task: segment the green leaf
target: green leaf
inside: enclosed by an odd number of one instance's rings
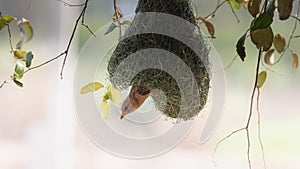
[[[121,97],[121,92],[117,89],[116,89],[111,85],[108,86],[108,91],[107,93],[108,97],[111,101],[113,103],[116,105],[118,105],[119,101]]]
[[[18,49],[14,51],[14,57],[18,60],[25,61],[26,59],[27,52],[25,51],[23,51],[19,49]]]
[[[235,0],[229,0],[230,5],[234,8],[239,10],[241,8],[241,4]]]
[[[276,50],[278,53],[282,53],[284,50],[286,45],[286,41],[283,35],[281,34],[276,34],[274,40],[274,46]]]
[[[108,100],[103,99],[100,104],[100,107],[102,111],[102,116],[105,120],[106,119],[109,117],[110,111],[110,107],[107,101]]]
[[[19,87],[23,88],[23,83],[22,83],[19,81],[15,79],[12,81]]]
[[[81,89],[80,94],[86,94],[91,92],[95,92],[95,91],[99,90],[99,89],[104,87],[104,85],[98,82],[92,82],[88,84]]]
[[[268,27],[272,24],[273,20],[272,16],[271,15],[267,13],[264,13],[260,15],[259,16],[258,18],[254,19],[253,24],[250,29],[252,31],[254,31],[260,29],[264,29]]]
[[[0,31],[8,24],[14,20],[15,20],[15,18],[11,16],[7,15],[2,15],[2,18],[0,15]]]
[[[241,59],[243,62],[246,56],[245,48],[244,46],[246,38],[247,33],[245,33],[238,41],[236,45],[236,51]]]
[[[24,66],[22,63],[17,62],[16,66],[15,67],[15,73],[18,77],[19,79],[22,78],[22,77],[24,73],[24,69],[25,71]]]
[[[32,62],[32,60],[34,56],[31,51],[27,53],[26,56],[26,67],[29,68],[31,66]]]
[[[261,88],[264,84],[266,80],[267,76],[267,72],[265,71],[263,71],[259,73],[258,78],[257,84],[257,88]]]
[[[273,43],[274,37],[273,31],[271,27],[268,27],[264,29],[260,29],[250,32],[251,41],[256,45],[257,49],[263,48],[263,51],[267,51],[271,48]]]

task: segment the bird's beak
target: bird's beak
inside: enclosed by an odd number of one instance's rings
[[[140,88],[138,87],[133,87],[130,92],[129,95],[124,101],[122,105],[122,113],[120,117],[120,119],[123,119],[126,115],[131,113],[133,112],[140,107],[149,96],[151,91],[146,89],[142,88],[144,90],[139,91]]]
[[[129,95],[124,101],[122,105],[122,110],[121,108],[122,112],[122,115],[121,113],[120,119],[123,119],[126,115],[131,113],[135,111],[136,109],[132,103],[130,97],[129,99]]]

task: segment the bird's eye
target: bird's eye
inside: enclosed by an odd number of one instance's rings
[[[141,87],[137,89],[137,93],[139,93],[141,95],[146,95],[150,93],[150,90],[143,87]]]
[[[123,111],[127,111],[128,110],[128,106],[124,107]]]

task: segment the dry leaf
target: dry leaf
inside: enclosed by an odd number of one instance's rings
[[[212,23],[206,20],[205,18],[199,17],[200,20],[202,20],[200,21],[204,23],[208,31],[211,36],[211,38],[215,38],[215,29]]]
[[[293,61],[292,66],[294,71],[298,68],[299,64],[299,58],[297,54],[293,52],[292,53]]]
[[[272,49],[268,51],[265,55],[264,60],[267,65],[272,66],[274,64],[275,60],[274,51],[276,50]]]
[[[260,12],[260,8],[261,0],[249,0],[248,6],[248,10],[251,15],[255,18],[256,18],[256,15]]]
[[[278,0],[278,7],[277,5],[280,20],[285,20],[289,18],[291,14],[293,7],[293,0]]]
[[[283,35],[281,34],[276,34],[274,40],[274,46],[276,50],[278,53],[282,53],[284,50],[286,45],[286,41]]]

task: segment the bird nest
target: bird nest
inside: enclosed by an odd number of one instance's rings
[[[210,84],[210,74],[208,58],[209,52],[207,41],[198,28],[194,14],[189,1],[187,0],[139,0],[136,10],[136,15],[132,23],[126,31],[124,37],[118,44],[109,61],[108,66],[109,79],[114,87],[122,90],[133,86],[141,86],[151,89],[156,89],[151,94],[156,108],[166,116],[178,120],[189,120],[196,116],[205,106],[207,101]],[[178,17],[193,25],[192,27],[186,24],[180,26],[171,20],[168,24],[170,34],[183,36],[188,42],[181,42],[180,39],[159,33],[154,33],[152,30],[160,29],[166,31],[166,27],[159,27],[167,22],[159,19],[151,19],[143,20],[138,17],[138,15],[147,12],[152,12],[166,14]],[[135,34],[134,32],[148,32]]]

